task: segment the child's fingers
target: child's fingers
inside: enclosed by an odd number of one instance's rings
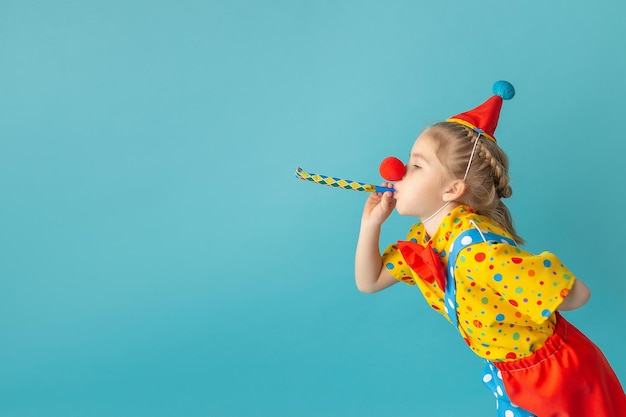
[[[385,192],[382,199],[381,204],[384,206],[385,210],[390,210],[394,208],[395,206],[395,200],[393,197],[393,193],[391,192]]]
[[[384,182],[383,181],[382,186],[389,188],[395,189],[394,184],[389,182]],[[393,196],[393,192],[391,191],[386,191],[382,194],[385,196]]]
[[[389,191],[385,191],[384,193],[379,193],[380,199],[379,205],[380,205],[384,212],[390,212],[395,206],[395,200],[393,196],[393,192]],[[386,182],[381,185],[386,187],[393,188],[393,184]]]

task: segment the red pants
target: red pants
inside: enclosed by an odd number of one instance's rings
[[[576,328],[557,313],[557,323],[555,333],[547,340],[546,344],[531,356],[512,362],[493,363],[501,371],[505,388],[512,402],[540,417],[611,417],[626,416],[626,396],[615,373],[598,347]]]

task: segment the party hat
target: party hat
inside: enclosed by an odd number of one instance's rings
[[[448,122],[453,122],[465,125],[487,137],[495,142],[494,133],[496,129],[503,100],[509,100],[515,95],[515,91],[513,85],[506,81],[501,80],[493,84],[493,96],[479,106],[473,109],[447,119]]]

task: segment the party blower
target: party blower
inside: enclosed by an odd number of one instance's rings
[[[305,172],[302,168],[298,167],[295,173],[296,177],[300,179],[309,181],[323,185],[357,191],[372,192],[382,193],[387,191],[394,192],[394,188],[374,185],[350,180]],[[405,164],[397,158],[393,157],[387,157],[382,162],[379,169],[381,176],[388,181],[398,181],[404,176],[405,170]]]

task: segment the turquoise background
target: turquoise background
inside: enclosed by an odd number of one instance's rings
[[[95,416],[342,416],[495,416],[493,396],[480,383],[482,364],[442,318],[430,310],[414,288],[398,285],[376,295],[359,294],[353,283],[353,256],[365,194],[327,188],[294,179],[295,166],[328,175],[378,183],[378,161],[389,155],[407,156],[414,139],[425,126],[475,106],[490,96],[492,82],[504,78],[515,84],[518,95],[504,106],[497,138],[511,158],[514,197],[508,202],[529,251],[554,251],[594,292],[588,306],[566,315],[602,348],[622,380],[626,377],[624,349],[625,279],[617,265],[623,254],[624,220],[617,216],[623,196],[624,127],[626,7],[621,1],[326,1],[22,1],[0,0],[0,415],[4,417]],[[381,237],[385,244],[403,237],[413,219],[391,216]]]

